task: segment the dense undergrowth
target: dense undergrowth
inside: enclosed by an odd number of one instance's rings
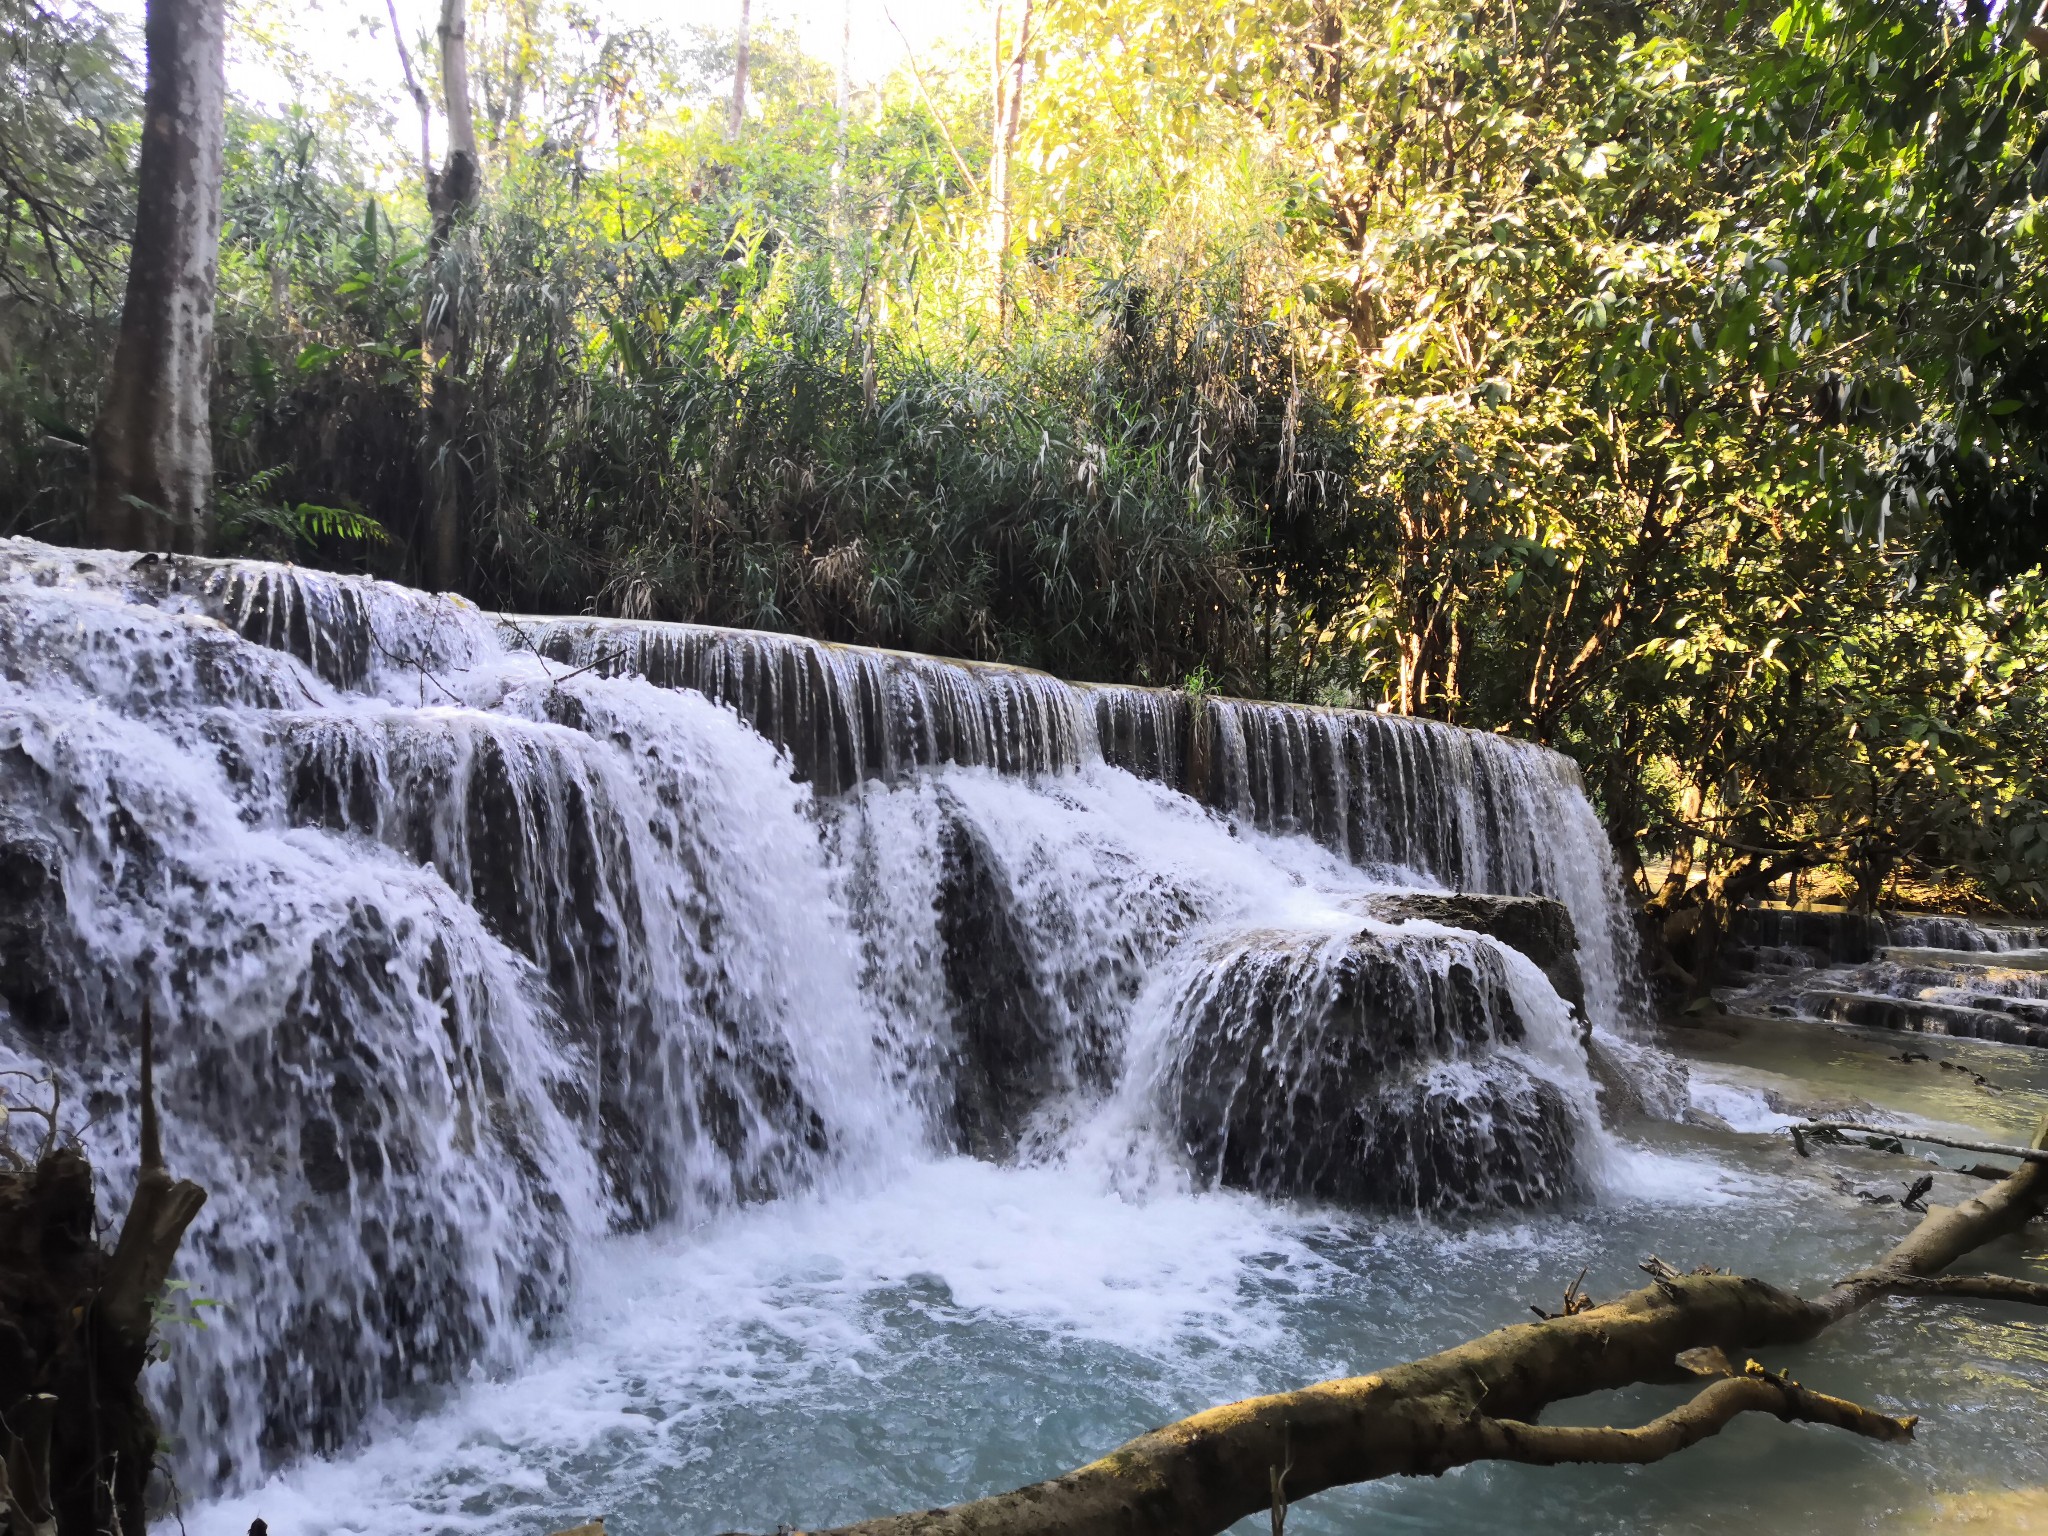
[[[727,40],[701,31],[654,38],[539,0],[492,0],[475,11],[486,195],[446,249],[433,252],[409,133],[359,90],[310,85],[299,107],[233,109],[214,406],[220,486],[216,547],[416,579],[431,488],[452,482],[467,521],[468,595],[500,607],[718,621],[1036,665],[1065,674],[1380,707],[1539,736],[1576,756],[1652,906],[1703,940],[1724,903],[1771,891],[2038,905],[2048,890],[2048,588],[2042,576],[2044,82],[2025,14],[1875,0],[1799,0],[1781,13],[1701,0],[1668,10],[1570,0],[1497,5],[1042,3],[1029,61],[1012,236],[995,275],[982,257],[990,135],[979,42],[835,107],[832,73],[780,34],[756,35],[752,112],[736,138],[723,129]],[[0,132],[0,529],[80,539],[86,450],[120,299],[140,47],[86,4],[1,0],[8,90]],[[438,435],[422,407],[421,310],[435,292],[455,295],[457,430]],[[242,46],[290,54],[290,31],[249,10]]]

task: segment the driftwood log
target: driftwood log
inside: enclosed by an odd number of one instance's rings
[[[132,1200],[112,1250],[99,1243],[93,1172],[82,1151],[59,1136],[58,1103],[26,1112],[43,1118],[49,1130],[34,1156],[24,1156],[0,1140],[0,1536],[141,1536],[146,1529],[148,1488],[160,1445],[157,1425],[140,1387],[150,1354],[156,1309],[183,1235],[207,1198],[197,1184],[172,1178],[164,1162],[153,1095],[147,1015],[143,1029],[141,1166]]]
[[[1287,1505],[1333,1487],[1398,1475],[1436,1474],[1474,1461],[1635,1464],[1657,1461],[1708,1438],[1744,1412],[1831,1426],[1887,1442],[1912,1438],[1914,1424],[1805,1387],[1746,1358],[1751,1348],[1798,1345],[1887,1294],[2048,1303],[2048,1286],[1997,1275],[1948,1275],[1956,1261],[2048,1210],[2048,1164],[2029,1159],[2001,1181],[1955,1207],[1934,1207],[1886,1257],[1809,1299],[1754,1278],[1707,1272],[1684,1274],[1654,1258],[1644,1265],[1653,1283],[1601,1306],[1570,1289],[1561,1314],[1509,1327],[1426,1358],[1374,1373],[1212,1408],[1140,1436],[1096,1461],[1050,1480],[968,1503],[863,1521],[816,1536],[1202,1536],[1268,1510],[1279,1530]],[[1547,1406],[1587,1394],[1639,1383],[1699,1382],[1689,1402],[1636,1428],[1547,1426],[1537,1422]],[[2048,1149],[2048,1118],[2030,1148]]]

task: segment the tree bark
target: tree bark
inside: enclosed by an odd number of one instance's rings
[[[836,234],[841,227],[845,179],[850,155],[850,62],[852,11],[852,0],[842,0],[842,29],[835,84],[836,143],[831,179],[831,212],[833,229]]]
[[[1806,1122],[1790,1128],[1796,1135],[1815,1132],[1852,1133],[1940,1146],[1957,1150],[2014,1158],[2022,1162],[2048,1164],[2048,1150],[2016,1147],[1998,1143],[1893,1129],[1868,1123],[1839,1120]]]
[[[99,1246],[93,1171],[76,1147],[59,1144],[57,1104],[27,1112],[46,1116],[51,1133],[32,1162],[0,1141],[0,1531],[10,1536],[145,1536],[149,1482],[161,1443],[158,1428],[140,1387],[150,1353],[158,1303],[183,1236],[207,1198],[199,1185],[173,1178],[163,1162],[154,1099],[148,1015],[143,1025],[142,1156],[135,1192],[112,1252]]]
[[[461,591],[468,575],[468,543],[463,514],[463,430],[467,411],[462,376],[466,362],[466,334],[464,329],[462,253],[454,249],[455,236],[481,194],[481,172],[470,92],[464,0],[443,0],[438,30],[444,110],[448,120],[448,150],[442,169],[428,174],[427,188],[431,225],[428,256],[432,282],[422,320],[422,360],[425,377],[427,522],[423,565],[427,585],[440,590]]]
[[[750,38],[751,0],[741,0],[740,17],[736,49],[734,82],[729,111],[728,138],[737,139],[745,120],[750,59]]]
[[[138,172],[137,212],[121,324],[107,393],[92,439],[93,480],[86,529],[90,542],[109,547],[203,553],[209,542],[213,486],[209,410],[224,143],[224,0],[149,0],[145,24],[147,72]]]
[[[1284,1506],[1332,1487],[1397,1475],[1433,1475],[1473,1461],[1634,1464],[1659,1460],[1706,1438],[1746,1411],[1836,1427],[1886,1442],[1910,1439],[1916,1424],[1811,1390],[1755,1363],[1733,1366],[1749,1347],[1798,1345],[1885,1294],[2037,1302],[2048,1288],[2000,1276],[1940,1277],[1941,1269],[2048,1210],[2048,1164],[2028,1161],[1997,1185],[1953,1208],[1936,1207],[1883,1259],[1810,1300],[1753,1278],[1706,1272],[1682,1274],[1653,1258],[1651,1285],[1601,1306],[1567,1301],[1566,1314],[1508,1328],[1390,1370],[1213,1408],[1134,1439],[1097,1461],[1049,1481],[969,1503],[859,1522],[817,1536],[1212,1536],[1243,1518]],[[1549,1427],[1536,1421],[1555,1402],[1637,1383],[1701,1383],[1690,1401],[1640,1427]],[[2048,1120],[2031,1144],[2048,1148]]]
[[[990,273],[992,311],[999,327],[1007,324],[1009,313],[1008,253],[1012,234],[1013,155],[1020,128],[1024,78],[1034,22],[1034,0],[1024,0],[1016,46],[1006,60],[1003,49],[1002,9],[999,4],[995,10],[992,89],[992,144],[988,180],[988,206],[985,236]]]

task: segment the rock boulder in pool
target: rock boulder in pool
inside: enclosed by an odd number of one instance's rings
[[[1421,919],[1491,936],[1535,961],[1561,997],[1583,1013],[1584,985],[1579,965],[1577,936],[1569,910],[1560,902],[1543,897],[1464,893],[1401,892],[1367,898],[1360,906],[1370,915],[1390,923]]]
[[[1500,950],[1471,934],[1422,935],[1371,927],[1353,936],[1252,931],[1219,946],[1176,1001],[1176,1045],[1161,1097],[1196,1176],[1271,1196],[1301,1196],[1375,1209],[1444,1211],[1549,1204],[1580,1192],[1578,1146],[1588,1110],[1561,1085],[1570,1075],[1551,1066],[1579,1048],[1563,1006],[1528,979],[1517,985]]]

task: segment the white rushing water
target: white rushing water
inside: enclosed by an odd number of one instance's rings
[[[1631,944],[1601,832],[1565,760],[1508,740],[1382,717],[1064,684],[1040,675],[685,626],[495,619],[453,600],[283,568],[72,552],[0,543],[0,853],[6,863],[0,1064],[56,1073],[114,1192],[132,1167],[138,1021],[152,1010],[173,1166],[215,1191],[183,1264],[194,1293],[225,1304],[206,1330],[179,1330],[162,1386],[196,1531],[522,1531],[602,1503],[622,1533],[850,1515],[1020,1480],[1206,1400],[1366,1365],[1386,1343],[1356,1318],[1362,1262],[1426,1296],[1459,1242],[1526,1255],[1523,1208],[1582,1233],[1646,1201],[1723,1211],[1757,1199],[1755,1181],[1706,1157],[1617,1147],[1603,1127],[1576,1016],[1538,965],[1489,936],[1378,906],[1397,889],[1549,897],[1574,920],[1586,1018],[1624,1054],[1635,988]],[[1487,1320],[1484,1306],[1455,1298],[1434,1314],[1449,1338]],[[1453,1212],[1508,1222],[1460,1237],[1423,1219]]]

